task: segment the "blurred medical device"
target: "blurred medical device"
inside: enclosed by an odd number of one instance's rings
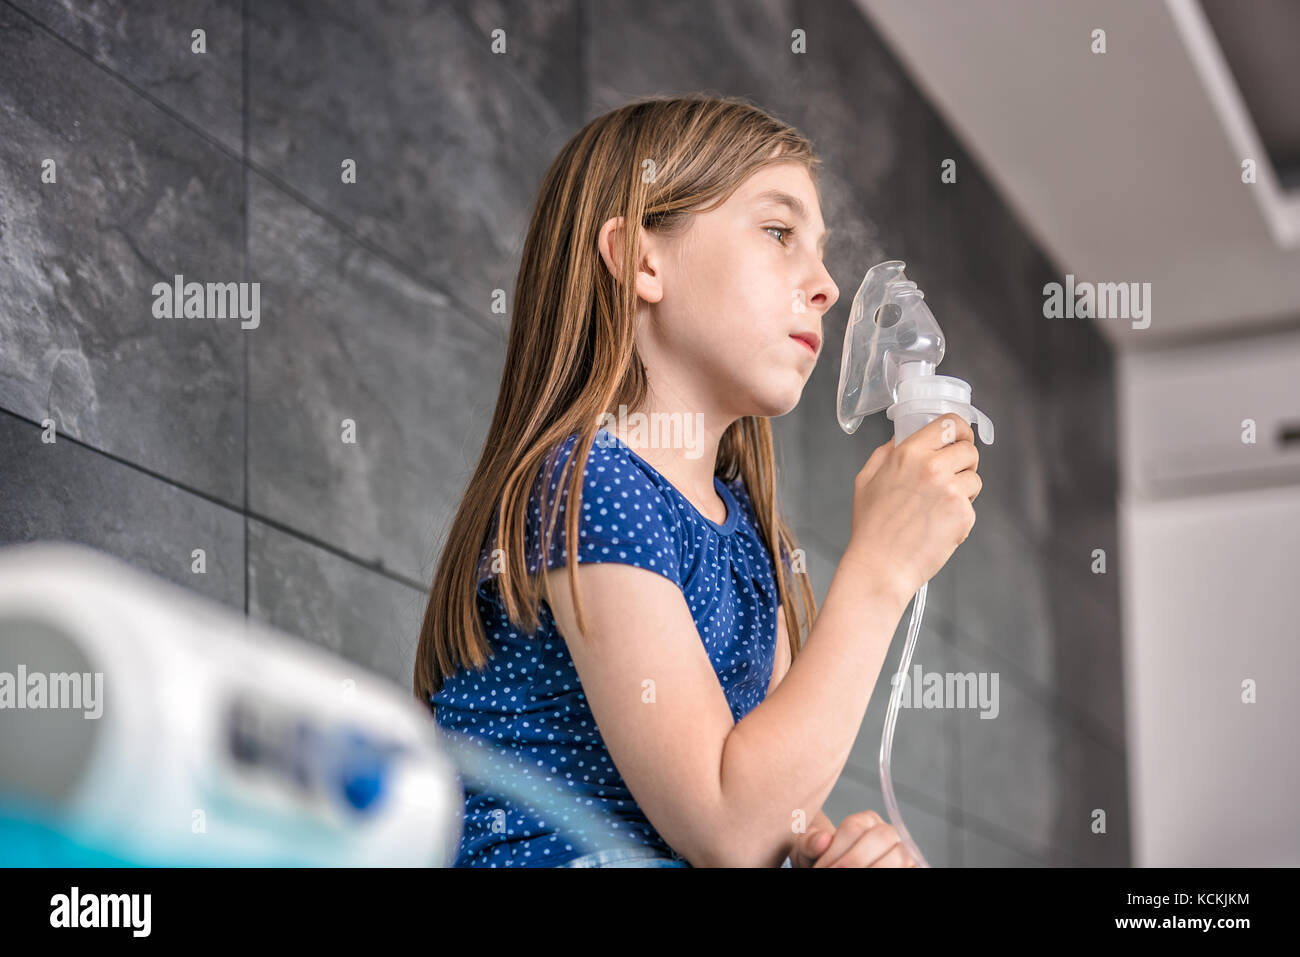
[[[83,546],[41,543],[0,549],[0,864],[26,866],[142,865],[147,866],[447,866],[453,862],[459,838],[462,783],[432,718],[404,690],[325,650],[246,620],[228,608]]]

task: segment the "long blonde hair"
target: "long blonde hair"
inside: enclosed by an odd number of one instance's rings
[[[816,185],[820,164],[809,142],[793,128],[740,98],[696,94],[642,98],[592,120],[565,145],[544,176],[523,248],[500,391],[483,450],[445,541],[422,623],[414,671],[414,694],[424,705],[460,667],[484,670],[492,654],[476,605],[480,560],[490,533],[505,559],[495,581],[510,621],[530,635],[536,631],[546,575],[529,576],[525,557],[527,512],[534,482],[557,447],[575,433],[580,437],[559,481],[569,481],[565,542],[577,541],[582,483],[589,451],[604,413],[639,409],[647,391],[646,371],[635,349],[635,272],[640,256],[637,229],[624,229],[621,282],[607,270],[596,246],[600,227],[613,216],[673,236],[688,228],[690,214],[702,203],[722,204],[753,172],[777,162],[802,162]],[[762,538],[771,553],[793,661],[817,612],[807,573],[795,562],[795,540],[776,506],[774,449],[769,418],[749,415],[734,422],[722,435],[715,473],[725,481],[741,476],[752,500]],[[576,578],[577,548],[566,550],[568,579],[581,630],[586,631]],[[556,496],[545,530],[552,531],[561,497]]]

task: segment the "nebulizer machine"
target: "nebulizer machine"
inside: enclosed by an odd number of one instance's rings
[[[944,337],[917,284],[904,276],[905,262],[893,259],[871,267],[855,295],[845,336],[838,393],[837,415],[840,426],[851,435],[865,416],[884,410],[894,425],[894,446],[939,416],[953,412],[975,427],[985,445],[994,442],[994,426],[988,416],[970,404],[971,387],[959,378],[934,374],[944,355]],[[929,866],[901,820],[890,774],[892,743],[903,690],[922,619],[929,582],[925,582],[916,593],[900,666],[895,676],[881,741],[879,760],[882,791],[889,819],[918,866]]]
[[[466,787],[485,786],[549,817],[566,815],[582,833],[571,838],[586,852],[609,827],[560,788],[536,790],[524,761],[474,738],[441,729],[406,690],[349,660],[90,547],[43,541],[0,548],[0,867],[263,867],[439,867],[455,863]],[[606,839],[614,846],[639,846],[615,832]]]

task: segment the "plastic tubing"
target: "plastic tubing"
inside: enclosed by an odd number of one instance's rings
[[[892,683],[893,687],[882,734],[879,763],[882,791],[889,820],[897,832],[901,841],[919,867],[930,867],[903,822],[894,793],[890,771],[890,763],[893,737],[904,686],[923,614],[928,587],[928,580],[916,593],[906,641],[899,669]]]

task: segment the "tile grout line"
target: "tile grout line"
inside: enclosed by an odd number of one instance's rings
[[[244,177],[251,171],[286,196],[326,222],[348,240],[389,265],[414,283],[443,297],[466,318],[480,316],[480,311],[461,299],[456,292],[448,290],[384,247],[357,233],[334,214],[319,206],[267,169],[262,167],[248,156],[236,154],[223,142],[112,68],[102,63],[23,9],[12,4],[11,0],[0,0],[4,5],[28,20],[49,36],[122,85],[131,92],[206,142],[209,146],[245,167]],[[482,327],[496,335],[502,333],[490,316]],[[476,329],[481,324],[471,323]],[[245,115],[244,124],[249,124]]]
[[[1075,725],[1096,744],[1127,760],[1127,747],[1114,739],[1106,729],[1062,695],[1049,693],[1055,690],[1044,685],[992,646],[973,636],[941,614],[937,618],[947,627],[937,629],[950,646],[969,654],[975,649],[995,657],[1002,667],[1013,673],[1018,689],[1053,717]]]
[[[319,208],[277,177],[259,167],[248,156],[250,125],[248,91],[251,73],[247,0],[241,2],[241,26],[244,47],[241,52],[241,78],[244,100],[241,116],[243,156],[234,154],[227,145],[115,70],[100,62],[27,11],[8,0],[0,0],[5,6],[94,67],[120,83],[129,91],[196,135],[217,151],[240,163],[243,209],[242,240],[244,256],[244,279],[249,276],[249,172],[257,173],[291,199],[327,221],[346,238],[395,268],[418,284],[446,297],[467,315],[474,315],[474,310],[383,248],[354,233],[331,214]],[[281,532],[396,582],[426,592],[428,586],[377,565],[278,521],[251,511],[248,506],[249,406],[249,343],[246,337],[244,344],[244,483],[242,508],[65,433],[63,437],[88,450],[180,490],[242,515],[244,519],[245,574],[244,603],[245,616],[249,614],[248,519],[255,519]],[[7,409],[0,409],[15,418],[39,426],[25,416]]]
[[[179,481],[111,452],[96,447],[67,433],[58,433],[61,439],[182,492],[194,496],[228,511],[256,521],[282,533],[392,581],[427,593],[429,586],[376,563],[369,562],[339,547],[270,517],[251,510],[245,510],[211,493]],[[0,407],[0,413],[40,429],[41,425],[22,414]]]
[[[1055,846],[1050,844],[1045,846],[1046,856],[1038,849],[1031,848],[1005,836],[1010,833],[999,826],[976,815],[968,814],[964,808],[949,804],[947,800],[939,800],[928,794],[895,780],[895,791],[900,803],[905,800],[918,809],[944,820],[952,828],[968,830],[977,835],[1030,858],[1047,863]],[[840,775],[880,791],[880,780],[858,772],[858,767],[848,763]],[[977,826],[972,826],[967,822],[967,818]],[[941,807],[937,814],[934,807]]]

